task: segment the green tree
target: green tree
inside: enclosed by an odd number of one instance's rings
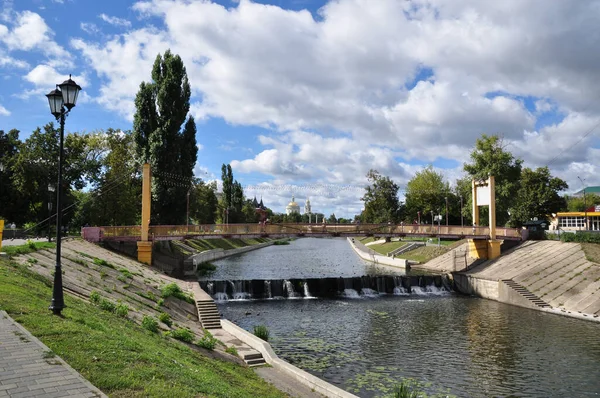
[[[485,180],[491,175],[495,177],[496,215],[497,225],[506,225],[509,220],[508,212],[512,205],[515,199],[515,193],[519,190],[522,165],[522,160],[516,158],[507,150],[501,138],[497,135],[490,136],[483,134],[481,138],[477,139],[475,147],[471,154],[471,164],[464,164],[464,169],[470,178],[474,178],[477,180]],[[488,221],[486,207],[486,211],[482,212],[480,218],[481,224],[486,225]],[[471,200],[467,205],[471,208]]]
[[[336,219],[335,213],[332,213],[327,220],[327,222],[333,224],[337,223],[337,217]]]
[[[370,184],[365,189],[365,194],[361,199],[364,203],[365,208],[362,214],[362,221],[368,223],[397,222],[399,206],[398,193],[399,187],[388,176],[383,176],[376,170],[371,169],[367,174],[367,178]]]
[[[516,227],[520,226],[525,222],[534,218],[543,219],[547,219],[552,214],[566,208],[566,200],[558,194],[569,187],[564,180],[551,176],[548,167],[541,167],[535,170],[528,168],[524,168],[521,173],[521,182],[520,187],[516,196],[516,200],[511,208],[511,224]]]
[[[218,206],[218,201],[216,195],[217,186],[216,182],[206,183],[202,180],[198,180],[191,189],[190,194],[190,217],[193,219],[195,223],[202,224],[214,224]]]
[[[18,190],[14,181],[15,177],[13,169],[15,164],[21,143],[19,139],[19,130],[13,129],[6,133],[0,129],[0,163],[2,166],[0,172],[0,217],[11,222],[21,223],[26,221],[26,202],[20,191]]]
[[[431,165],[430,165],[415,175],[408,183],[405,197],[406,199],[406,221],[411,222],[418,217],[418,212],[421,212],[421,221],[425,222],[431,218],[427,216],[433,211],[437,215],[445,215],[445,197],[451,197],[448,202],[454,204],[455,200],[448,183],[444,181],[443,175],[435,171]]]
[[[583,195],[579,197],[570,196],[565,198],[567,202],[567,211],[572,212],[584,212],[586,208],[597,205],[600,205],[600,196],[593,194],[586,194],[584,199]]]
[[[135,100],[136,110],[134,117],[134,138],[137,156],[140,162],[149,162],[153,171],[153,199],[152,212],[154,222],[161,224],[181,224],[185,221],[187,193],[192,183],[194,167],[197,159],[196,128],[194,118],[188,115],[190,106],[189,102],[191,91],[185,67],[179,55],[173,55],[168,49],[163,56],[157,55],[152,71],[152,82],[141,84]]]

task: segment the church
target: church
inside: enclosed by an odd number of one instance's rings
[[[300,206],[296,201],[295,203],[295,198],[293,195],[291,200],[286,207],[286,213],[287,215],[296,214],[301,214],[301,210]],[[304,209],[304,214],[311,214],[311,207],[310,200],[307,198],[305,202]]]

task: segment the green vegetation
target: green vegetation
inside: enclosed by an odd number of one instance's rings
[[[204,334],[202,338],[201,338],[195,343],[199,346],[206,349],[210,350],[214,350],[218,342],[218,338],[217,340],[208,330],[204,330]]]
[[[203,276],[207,275],[216,270],[216,266],[213,264],[209,262],[204,262],[200,264],[199,264],[197,269],[197,273],[199,276]]]
[[[374,250],[379,253],[386,255],[390,252],[399,248],[407,245],[407,243],[402,241],[394,241],[390,242],[387,242],[382,244],[378,244],[369,246],[370,249]]]
[[[6,253],[10,256],[14,256],[19,255],[26,254],[34,252],[38,250],[54,248],[56,247],[56,244],[51,242],[33,242],[29,241],[27,244],[15,246],[2,246],[2,251]]]
[[[580,232],[575,233],[562,233],[560,237],[561,241],[566,242],[594,243],[599,245],[600,241],[600,234],[596,233]]]
[[[208,358],[192,348],[174,340],[164,338],[161,334],[149,333],[130,319],[122,318],[69,295],[65,296],[66,306],[62,317],[53,316],[48,310],[48,304],[52,295],[51,283],[46,278],[32,272],[25,267],[0,258],[0,307],[38,338],[54,353],[62,358],[92,383],[108,395],[118,397],[161,397],[172,396],[175,390],[178,397],[283,397],[284,395],[258,377],[253,371],[233,363]]]
[[[190,330],[186,329],[181,329],[181,328],[169,332],[170,337],[172,337],[178,340],[183,341],[187,343],[193,343],[195,335]]]
[[[189,239],[184,241],[185,244],[194,248],[200,251],[216,249],[220,249],[227,250],[268,242],[270,240],[265,238],[241,239],[237,239],[231,238],[227,239],[223,238],[219,238],[217,239]]]
[[[143,320],[142,321],[142,327],[154,333],[157,333],[159,329],[158,322],[152,317],[148,316],[144,316]]]
[[[171,327],[173,323],[169,314],[162,312],[164,313],[160,313],[159,317],[159,321],[168,326]]]
[[[600,244],[590,243],[581,243],[582,248],[585,254],[587,260],[595,263],[600,264]]]
[[[409,384],[409,383],[402,382],[394,387],[393,396],[395,398],[419,398],[419,393],[412,388]]]
[[[226,352],[232,355],[237,356],[238,356],[238,352],[235,346],[230,346],[226,348],[225,351]]]
[[[255,325],[253,331],[254,335],[260,338],[265,341],[269,340],[270,335],[269,331],[267,327],[263,325]]]
[[[115,266],[103,259],[95,258],[93,260],[94,264],[101,266],[104,266],[110,268],[115,269]]]
[[[194,299],[190,295],[183,292],[179,285],[173,282],[162,287],[162,298],[175,297],[185,301],[191,304],[194,304]]]
[[[274,242],[273,245],[288,245],[291,243],[287,240],[278,240]]]

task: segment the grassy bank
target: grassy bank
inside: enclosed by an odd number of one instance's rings
[[[440,242],[440,246],[437,246],[437,239],[433,239],[434,246],[422,246],[404,253],[396,257],[409,260],[416,261],[420,263],[424,263],[449,251],[465,243],[465,240],[453,241],[447,240],[443,240]],[[369,246],[369,248],[385,255],[395,249],[403,246],[413,241],[427,241],[429,238],[424,239],[420,238],[408,238],[401,241],[395,241]]]
[[[26,264],[20,265],[6,259],[0,259],[0,307],[37,337],[92,383],[110,396],[119,397],[164,397],[168,396],[187,397],[248,397],[252,396],[269,397],[280,397],[285,395],[260,379],[252,370],[235,364],[208,357],[182,343],[144,329],[130,319],[119,317],[87,302],[66,295],[65,299],[67,307],[63,312],[64,317],[53,316],[48,308],[52,293],[50,282],[44,277],[29,270]]]
[[[196,249],[200,251],[215,249],[222,249],[226,250],[239,248],[262,243],[269,241],[269,239],[263,238],[240,239],[226,238],[220,239],[190,239],[184,240],[185,244]]]

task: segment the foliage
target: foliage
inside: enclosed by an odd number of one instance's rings
[[[159,314],[159,321],[168,326],[171,327],[173,323],[169,314],[163,312]]]
[[[586,232],[578,232],[576,233],[561,233],[560,238],[561,241],[566,242],[593,243],[600,244],[600,233]]]
[[[48,316],[48,299],[52,294],[51,284],[45,283],[46,278],[8,261],[0,257],[0,299],[2,309],[44,343],[52,351],[107,395],[119,397],[166,397],[176,395],[181,398],[204,397],[250,397],[257,396],[267,398],[286,396],[258,377],[252,370],[234,363],[211,358],[172,339],[166,339],[157,334],[147,332],[136,323],[101,310],[97,307],[69,295],[65,295],[66,308],[62,317]]]
[[[98,303],[98,306],[102,309],[109,312],[114,312],[116,308],[116,305],[107,299],[103,298],[102,297]]]
[[[263,325],[258,325],[254,326],[253,331],[254,335],[260,338],[265,341],[268,341],[270,335],[269,331],[267,327]]]
[[[477,139],[475,147],[470,155],[472,163],[464,165],[464,170],[468,173],[469,177],[478,180],[485,180],[491,175],[495,177],[496,215],[496,219],[497,225],[504,225],[508,222],[509,218],[508,212],[514,201],[515,193],[519,190],[522,164],[522,159],[515,159],[510,152],[506,150],[506,146],[500,136],[496,135],[489,136],[484,133],[481,138]],[[488,225],[487,209],[481,213],[480,220],[480,225]],[[469,198],[468,208],[472,208],[472,198]]]
[[[559,211],[566,207],[566,200],[557,193],[568,188],[567,183],[561,179],[556,177],[552,177],[548,167],[541,167],[535,170],[524,168],[521,173],[520,188],[516,196],[516,200],[511,208],[511,225],[519,227],[524,223],[534,218],[545,219],[550,215]]]
[[[407,222],[412,223],[419,218],[418,215],[420,211],[420,219],[422,223],[431,222],[430,214],[440,215],[445,214],[445,198],[450,197],[448,202],[454,204],[456,203],[454,195],[451,191],[448,182],[445,182],[442,174],[435,171],[431,165],[419,172],[407,183],[406,198],[406,213],[405,218]]]
[[[103,259],[95,258],[93,259],[93,263],[100,266],[104,266],[110,268],[115,268],[114,265],[110,263]]]
[[[186,329],[179,328],[170,332],[170,336],[178,340],[183,341],[188,343],[192,343],[194,340],[194,335],[190,330]]]
[[[218,338],[217,340],[209,331],[205,329],[203,337],[199,339],[196,343],[196,345],[209,350],[214,350],[218,342]]]
[[[212,272],[216,270],[216,266],[213,264],[209,262],[203,262],[198,265],[197,271],[198,275],[203,276],[207,275]]]
[[[142,327],[154,333],[157,333],[159,329],[158,323],[155,318],[148,316],[144,316],[142,322]]]
[[[593,206],[600,205],[600,196],[592,193],[592,194],[587,193],[585,196],[577,197],[572,196],[566,198],[567,202],[567,211],[572,212],[584,212],[588,208]]]
[[[236,180],[234,180],[232,170],[230,164],[223,164],[221,169],[222,173],[223,191],[222,200],[220,204],[220,209],[222,214],[218,214],[221,218],[222,223],[234,223],[245,222],[243,209],[244,203],[244,195],[242,185]]]
[[[216,182],[206,183],[198,179],[192,187],[190,194],[190,217],[198,224],[214,224],[218,205],[218,201],[216,196],[217,186]]]
[[[230,346],[226,348],[225,351],[226,352],[232,355],[237,356],[238,356],[238,352],[235,346]]]
[[[393,396],[395,398],[419,398],[419,393],[416,391],[407,383],[402,382],[394,387]]]
[[[153,223],[174,225],[185,224],[186,204],[186,196],[193,178],[193,170],[197,159],[196,128],[194,118],[188,115],[190,106],[189,102],[191,91],[185,67],[180,57],[167,50],[164,55],[157,56],[152,69],[152,79],[150,83],[142,82],[135,99],[136,111],[134,118],[134,130],[133,135],[137,157],[140,163],[149,162],[154,172],[153,201]],[[178,179],[178,183],[174,184],[173,178]]]
[[[191,304],[194,304],[194,299],[184,292],[177,283],[173,282],[162,287],[161,294],[163,298],[174,297],[178,298]]]
[[[4,166],[4,170],[0,174],[0,184],[1,188],[0,193],[0,217],[8,221],[13,221],[17,223],[21,223],[27,220],[28,201],[24,199],[23,191],[16,188],[14,168],[21,143],[19,139],[19,130],[13,129],[6,133],[0,129],[0,163]]]
[[[54,248],[57,246],[54,242],[34,242],[33,246],[28,244],[12,246],[3,246],[2,249],[3,252],[7,253],[8,256],[13,256],[31,253],[38,250]]]
[[[278,240],[274,242],[273,241],[273,245],[290,245],[290,242],[287,240]]]
[[[361,216],[361,221],[368,223],[372,223],[397,222],[399,217],[398,211],[399,207],[398,192],[399,186],[392,181],[389,177],[383,176],[376,170],[371,169],[367,175],[368,180],[370,185],[367,185],[365,194],[361,199],[364,203],[364,210]]]
[[[94,304],[98,304],[101,298],[100,294],[96,291],[92,291],[90,295],[90,302]]]
[[[114,312],[117,316],[122,317],[126,317],[128,314],[129,310],[129,306],[126,304],[122,303],[118,303],[115,308]]]

